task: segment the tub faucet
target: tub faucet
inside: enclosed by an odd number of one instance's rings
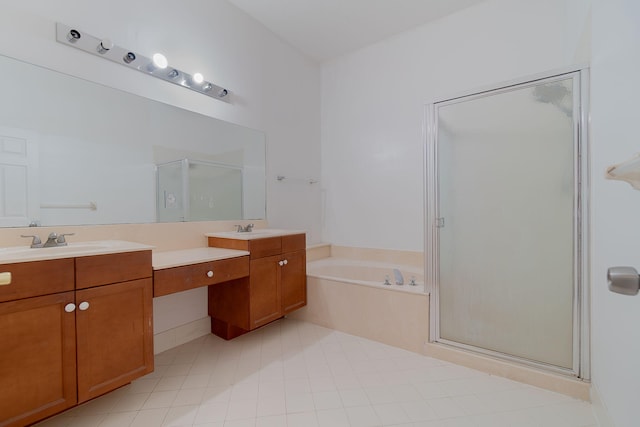
[[[396,285],[403,285],[404,283],[404,279],[401,272],[397,269],[393,269],[395,280]]]

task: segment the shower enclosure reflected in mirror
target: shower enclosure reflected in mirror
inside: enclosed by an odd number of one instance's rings
[[[586,157],[586,71],[578,71],[519,83],[441,101],[429,106],[430,139],[428,143],[428,269],[431,273],[432,341],[583,378],[588,378],[588,306],[585,297],[587,212],[585,207]]]
[[[157,166],[157,210],[159,222],[196,221],[201,221],[213,218],[220,220],[231,220],[245,217],[243,213],[243,184],[241,168],[223,164],[210,163],[186,159],[163,164]]]
[[[264,133],[9,58],[0,55],[0,67],[3,77],[0,84],[0,226],[26,226],[33,222],[45,226],[132,223],[234,219],[265,219],[265,137]],[[198,188],[198,195],[192,202],[191,215],[157,216],[156,165],[185,160],[193,160],[193,188]],[[206,164],[222,165],[234,178],[229,181],[219,173],[199,174]]]

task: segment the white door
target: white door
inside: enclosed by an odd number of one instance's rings
[[[0,226],[4,227],[29,225],[31,221],[37,221],[39,217],[38,149],[35,132],[18,129],[0,127]]]

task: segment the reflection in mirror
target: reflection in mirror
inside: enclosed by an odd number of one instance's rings
[[[0,55],[0,67],[3,75],[0,85],[0,226],[26,226],[33,223],[41,226],[243,219],[265,219],[265,135],[260,132],[12,59]],[[172,177],[170,164],[179,170],[179,175]],[[169,177],[177,182],[165,182]]]
[[[157,166],[158,187],[157,185],[158,221],[163,222],[188,221],[199,221],[215,218],[219,220],[230,220],[242,218],[242,197],[243,191],[242,172],[240,168],[224,164],[218,164],[192,160],[185,159],[162,164]]]

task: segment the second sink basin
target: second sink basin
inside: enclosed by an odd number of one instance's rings
[[[242,232],[232,231],[218,232],[206,233],[205,236],[210,237],[228,238],[242,240],[248,240],[260,238],[274,237],[287,235],[304,233],[304,231],[297,230],[277,229],[255,229],[250,232]]]

